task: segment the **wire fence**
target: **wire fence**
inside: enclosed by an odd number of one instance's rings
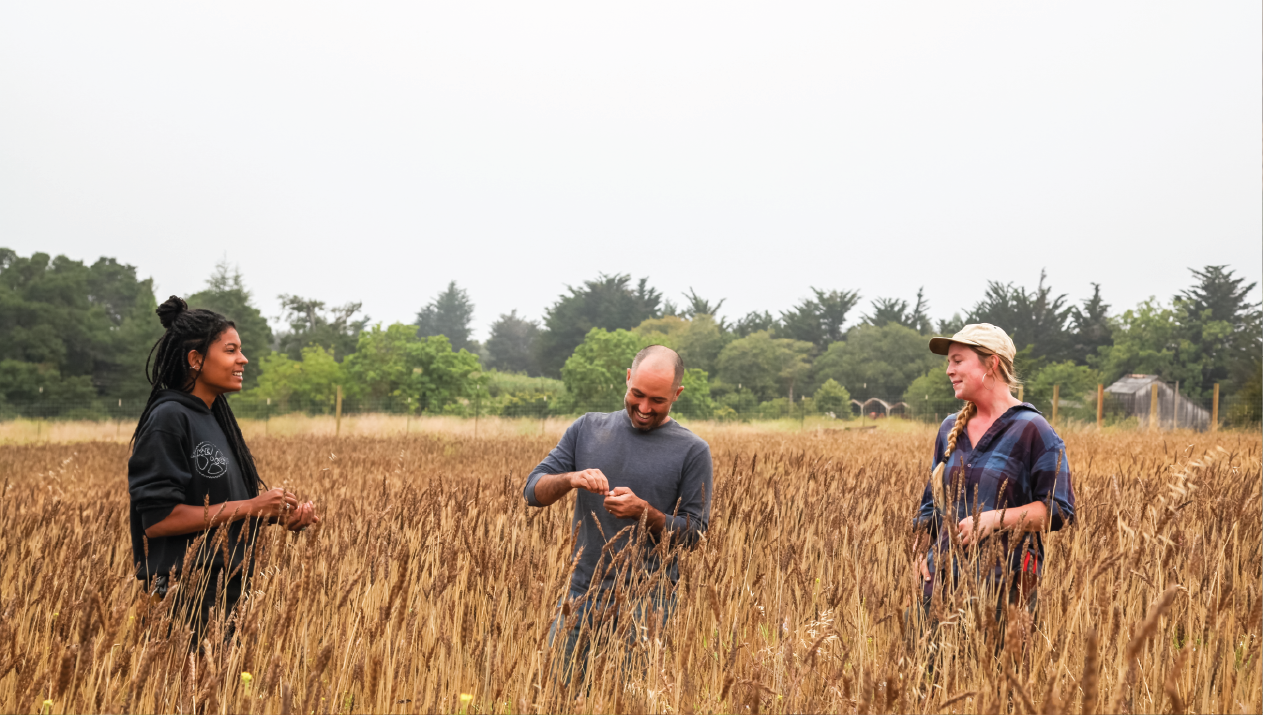
[[[240,419],[265,420],[288,415],[329,416],[373,414],[427,416],[439,415],[475,419],[490,417],[537,419],[572,417],[588,412],[608,412],[624,409],[620,396],[578,402],[562,394],[518,393],[454,400],[439,406],[418,404],[416,400],[397,397],[375,398],[341,396],[337,392],[314,399],[267,400],[238,395],[229,397],[235,413]],[[1188,398],[1165,384],[1132,394],[1114,394],[1098,389],[1097,395],[1059,395],[1056,387],[1052,397],[1033,397],[1030,401],[1054,424],[1076,423],[1151,429],[1188,429],[1205,430],[1221,427],[1247,427],[1260,424],[1261,405],[1239,397]],[[786,397],[761,402],[746,400],[681,399],[672,409],[672,414],[685,419],[730,422],[782,420],[828,420],[872,422],[883,420],[904,420],[935,424],[962,408],[961,400],[928,397],[921,399],[871,397],[829,400],[804,396],[792,400]],[[0,421],[22,419],[30,420],[135,422],[143,411],[146,400],[138,397],[71,400],[51,398],[18,403],[0,402]]]

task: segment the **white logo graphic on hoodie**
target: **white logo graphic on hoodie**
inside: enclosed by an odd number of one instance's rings
[[[228,462],[216,445],[204,441],[197,445],[192,456],[198,471],[203,477],[214,479],[222,476],[226,473]]]

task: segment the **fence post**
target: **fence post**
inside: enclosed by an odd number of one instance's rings
[[[1179,388],[1180,384],[1178,380],[1175,383],[1173,399],[1173,406],[1172,429],[1178,429],[1179,392]]]
[[[1218,382],[1216,382],[1213,387],[1212,408],[1210,431],[1217,431],[1219,419],[1219,398],[1220,386]]]
[[[1052,407],[1052,423],[1055,427],[1058,421],[1059,395],[1059,384],[1054,384],[1053,388]]]
[[[1151,384],[1151,393],[1149,423],[1148,427],[1150,431],[1156,430],[1159,425],[1159,383],[1156,381]]]
[[[1024,385],[1020,384],[1018,386],[1018,393],[1017,398],[1020,402],[1024,402]]]
[[[477,393],[475,401],[475,425],[474,438],[476,442],[478,435],[478,426],[480,410],[480,393]]]
[[[1098,384],[1097,395],[1097,424],[1098,430],[1103,429],[1103,402],[1104,388],[1103,384]]]
[[[337,384],[336,389],[335,420],[335,438],[340,437],[340,427],[342,415],[343,393],[343,387]]]

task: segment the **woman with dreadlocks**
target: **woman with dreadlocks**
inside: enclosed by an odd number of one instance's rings
[[[1043,548],[1040,531],[1057,530],[1074,519],[1075,498],[1063,441],[1034,406],[1020,401],[1011,394],[1019,383],[1012,364],[1017,352],[1010,337],[1000,328],[986,323],[967,325],[951,338],[937,337],[930,340],[930,351],[948,357],[947,372],[957,399],[966,401],[963,410],[944,419],[935,442],[932,475],[922,497],[916,525],[930,532],[932,548],[918,559],[925,607],[929,607],[936,581],[950,589],[966,576],[996,594],[998,610],[1007,603],[1034,608],[1035,586],[1042,568]]]
[[[169,577],[185,577],[179,590],[197,631],[207,624],[217,601],[228,614],[242,593],[242,558],[263,521],[282,522],[288,529],[298,531],[318,521],[313,502],[299,504],[295,496],[278,487],[270,489],[262,484],[251,455],[224,394],[240,390],[247,361],[234,322],[210,310],[189,310],[185,301],[173,295],[156,310],[165,332],[153,348],[146,369],[153,388],[132,439],[133,450],[128,466],[131,535],[136,575],[158,595],[166,597]],[[201,570],[200,583],[187,583],[192,574],[182,574],[182,569]],[[186,549],[196,546],[192,561],[186,561]],[[250,524],[243,540],[243,525]]]

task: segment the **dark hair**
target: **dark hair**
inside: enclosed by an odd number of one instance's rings
[[[193,349],[205,356],[213,343],[229,328],[236,328],[235,323],[219,313],[205,309],[190,310],[184,300],[172,295],[155,310],[165,331],[152,348],[146,363],[146,375],[152,387],[148,400],[132,438],[133,447],[162,390],[172,389],[187,393],[191,391],[200,371],[190,367],[187,356]],[[227,400],[222,397],[214,401],[211,411],[220,427],[228,438],[231,451],[244,472],[248,488],[253,487],[257,497],[259,486],[266,487],[259,477],[256,466]]]
[[[664,346],[655,344],[644,348],[636,354],[631,365],[631,369],[634,373],[645,359],[653,357],[661,357],[671,362],[674,373],[673,380],[673,388],[677,388],[681,385],[684,372],[684,365],[682,359],[676,351]]]

